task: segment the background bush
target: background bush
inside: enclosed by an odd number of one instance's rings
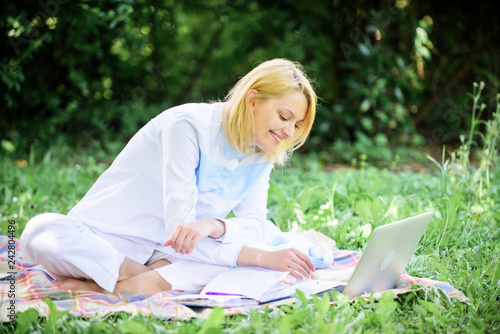
[[[345,161],[362,152],[370,159],[392,158],[394,144],[417,146],[455,142],[470,120],[468,92],[473,81],[485,81],[484,98],[492,104],[499,85],[498,61],[500,29],[492,3],[454,3],[395,0],[387,1],[277,1],[247,0],[182,1],[156,0],[94,1],[42,0],[35,4],[29,0],[4,3],[0,16],[1,35],[3,48],[0,66],[2,103],[0,119],[0,137],[3,153],[23,155],[32,147],[46,148],[56,137],[62,137],[73,148],[96,142],[107,143],[107,138],[125,140],[149,119],[168,107],[182,103],[222,99],[230,87],[243,75],[260,62],[277,57],[284,57],[302,63],[315,84],[321,100],[316,125],[306,150],[332,152]]]

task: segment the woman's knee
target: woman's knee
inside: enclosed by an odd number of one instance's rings
[[[58,244],[57,240],[60,236],[56,231],[61,229],[60,223],[68,219],[66,216],[56,213],[43,213],[32,218],[26,225],[20,239],[21,252],[25,260],[37,263],[36,259],[41,252],[46,253],[54,249],[54,245]]]

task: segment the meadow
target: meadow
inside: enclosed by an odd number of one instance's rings
[[[393,332],[498,332],[500,328],[500,269],[498,263],[500,254],[498,222],[500,218],[498,199],[499,179],[495,173],[488,173],[488,187],[480,191],[480,184],[486,184],[486,172],[480,173],[483,182],[473,182],[478,168],[460,169],[459,159],[441,162],[428,160],[427,167],[419,172],[399,171],[403,167],[395,164],[388,168],[371,167],[368,163],[325,171],[325,166],[313,155],[295,156],[289,167],[277,167],[273,173],[268,202],[269,216],[281,229],[298,231],[313,228],[334,239],[340,249],[361,250],[375,227],[393,221],[428,211],[434,211],[434,217],[405,271],[410,275],[449,282],[470,299],[470,305],[451,299],[436,289],[415,288],[412,292],[394,299],[390,297],[350,303],[339,295],[334,296],[336,303],[331,305],[318,299],[306,300],[300,296],[294,306],[284,306],[277,310],[260,310],[247,317],[243,316],[225,317],[216,310],[208,320],[168,321],[140,316],[134,317],[123,314],[105,319],[79,319],[62,312],[55,313],[47,319],[39,318],[36,313],[18,314],[18,324],[16,329],[6,323],[1,331],[21,333],[33,332],[46,333],[58,332],[79,333],[127,333],[144,332],[167,333],[266,333]],[[4,158],[0,163],[2,172],[0,186],[2,231],[6,233],[6,220],[15,219],[17,237],[30,217],[43,212],[66,212],[81,198],[96,179],[108,166],[112,158],[106,151],[91,155],[71,151],[60,144],[40,157],[34,151],[25,159]]]
[[[496,170],[499,160],[500,103],[489,121],[480,120],[481,107],[475,99],[470,134],[461,137],[462,145],[456,150],[447,152],[444,146],[442,157],[418,158],[418,171],[409,171],[404,167],[415,165],[418,154],[408,154],[415,159],[395,160],[376,166],[362,157],[350,166],[329,166],[320,161],[315,153],[295,155],[287,167],[276,167],[272,175],[268,201],[268,218],[285,231],[300,231],[314,229],[334,239],[339,249],[362,250],[375,227],[427,211],[434,211],[434,216],[406,269],[409,275],[448,282],[467,296],[471,302],[467,303],[451,298],[438,288],[414,287],[409,293],[396,297],[385,295],[379,299],[360,299],[352,303],[345,297],[335,292],[332,296],[336,303],[330,304],[328,299],[307,299],[299,293],[295,304],[272,310],[264,308],[255,311],[249,316],[224,316],[221,309],[215,309],[207,320],[171,321],[122,313],[103,319],[80,319],[63,312],[54,312],[45,320],[34,310],[18,313],[17,326],[5,323],[0,331],[11,333],[144,333],[148,332],[161,333],[372,333],[433,333],[437,332],[486,333],[500,332],[500,237],[499,232],[500,210],[500,179]],[[27,221],[35,215],[44,212],[66,213],[84,194],[111,162],[124,144],[120,142],[109,143],[106,150],[98,148],[99,144],[72,149],[56,138],[51,149],[43,153],[33,148],[26,157],[4,156],[0,161],[0,210],[1,232],[6,234],[9,221],[15,220],[15,235],[19,237]],[[476,132],[480,125],[485,130],[483,134]]]

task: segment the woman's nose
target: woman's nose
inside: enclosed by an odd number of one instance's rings
[[[294,122],[288,122],[291,124],[287,124],[287,125],[283,130],[283,132],[287,139],[293,137],[295,131],[295,127],[293,123]]]

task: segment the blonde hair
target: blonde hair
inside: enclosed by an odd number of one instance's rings
[[[317,97],[308,79],[304,73],[300,64],[284,59],[273,59],[262,63],[240,79],[229,92],[225,99],[225,117],[223,125],[228,142],[242,155],[256,150],[253,145],[255,134],[253,112],[247,108],[246,99],[248,92],[253,89],[258,92],[253,100],[262,100],[279,97],[293,90],[303,93],[307,100],[308,106],[304,120],[292,138],[281,142],[274,153],[267,154],[272,161],[278,164],[283,164],[293,151],[304,144],[312,128],[316,112]]]

